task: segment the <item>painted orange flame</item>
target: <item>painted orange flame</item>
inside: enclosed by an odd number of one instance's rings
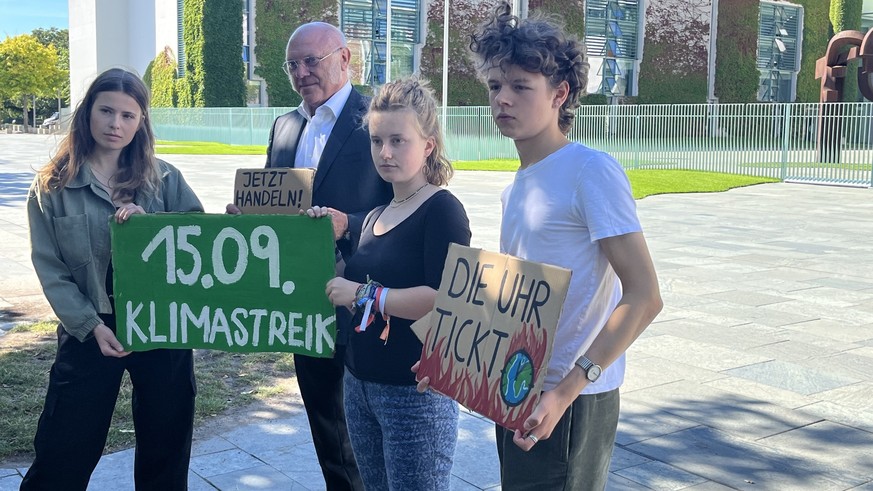
[[[485,362],[475,371],[455,362],[454,357],[442,358],[447,338],[439,338],[433,350],[428,353],[433,330],[429,331],[424,343],[420,368],[417,376],[418,380],[426,376],[430,378],[430,386],[435,390],[451,397],[467,407],[489,418],[508,429],[522,429],[523,423],[532,412],[538,402],[546,367],[545,362],[550,350],[547,330],[536,327],[532,324],[522,323],[522,327],[511,336],[509,347],[503,359],[495,362],[501,369],[512,354],[522,349],[530,356],[534,367],[534,386],[529,397],[520,405],[512,407],[506,404],[500,394],[500,377],[498,376],[489,381]]]

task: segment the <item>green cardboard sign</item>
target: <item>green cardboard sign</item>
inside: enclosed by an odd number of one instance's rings
[[[159,348],[196,348],[238,352],[295,352],[317,357],[333,357],[336,336],[335,311],[325,294],[325,284],[336,274],[333,234],[330,220],[288,215],[235,215],[191,213],[133,215],[127,223],[119,225],[111,220],[112,257],[114,272],[114,290],[118,338],[126,350],[141,351]]]

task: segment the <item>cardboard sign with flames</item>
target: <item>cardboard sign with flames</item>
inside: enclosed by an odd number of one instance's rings
[[[526,261],[507,255],[451,244],[433,311],[412,326],[424,346],[417,378],[430,377],[430,387],[509,429],[520,429],[537,404],[550,358],[557,325],[569,283],[571,272],[562,268]]]

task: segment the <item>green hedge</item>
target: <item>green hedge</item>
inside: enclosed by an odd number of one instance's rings
[[[759,7],[759,0],[733,0],[732,2],[719,1],[715,85],[715,94],[721,103],[744,103],[756,101],[760,75],[756,65],[757,38]]]
[[[183,77],[184,78],[176,78],[175,83],[176,107],[193,107],[193,99],[187,78]]]
[[[205,41],[203,57],[203,67],[205,75],[204,101],[207,107],[246,107],[246,81],[245,67],[242,57],[243,21],[242,6],[239,0],[208,0],[204,10],[203,25]]]
[[[245,106],[245,79],[244,66],[241,58],[242,48],[242,10],[238,0],[183,0],[183,38],[185,53],[185,92],[190,94],[191,105],[195,107],[232,107]],[[180,96],[180,105],[184,98]]]
[[[183,0],[183,42],[185,54],[185,74],[183,78],[185,87],[184,92],[191,96],[187,98],[191,107],[205,107],[203,96],[204,81],[203,60],[203,53],[205,42],[203,38],[203,28],[202,21],[204,5],[207,0]]]

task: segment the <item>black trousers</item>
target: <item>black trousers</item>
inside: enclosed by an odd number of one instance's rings
[[[334,358],[318,358],[301,355],[294,355],[296,375],[309,422],[315,448],[328,491],[364,490],[364,486],[355,460],[348,432],[343,405],[343,385],[345,345],[338,345]]]
[[[192,350],[157,350],[133,353],[120,359],[103,356],[94,337],[82,343],[58,326],[58,351],[51,372],[44,408],[40,417],[34,443],[36,457],[21,484],[21,490],[85,490],[104,449],[123,373],[128,370],[133,385],[132,408],[136,437],[134,480],[137,490],[186,490],[192,437],[195,393]]]

